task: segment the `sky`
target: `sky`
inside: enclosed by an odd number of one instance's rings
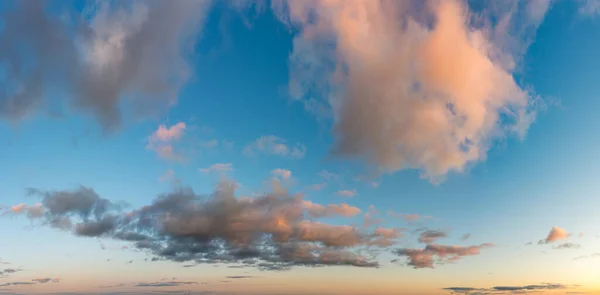
[[[381,295],[600,294],[600,217],[598,213],[600,137],[596,136],[600,67],[600,0],[463,1],[459,0],[398,1],[371,0],[171,1],[24,1],[0,2],[0,294],[180,294]]]

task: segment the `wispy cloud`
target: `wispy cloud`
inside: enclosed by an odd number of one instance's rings
[[[276,177],[278,177],[284,180],[288,180],[291,178],[292,174],[292,173],[290,170],[278,168],[271,171],[271,174]]]
[[[510,286],[497,286],[489,288],[460,287],[451,287],[443,288],[443,290],[449,291],[454,294],[475,295],[502,294],[521,294],[536,293],[542,291],[559,290],[572,289],[578,287],[575,285],[569,285],[549,283],[543,283],[538,285]]]
[[[249,144],[244,148],[243,153],[249,156],[254,156],[261,153],[266,154],[274,155],[296,159],[304,158],[307,148],[303,144],[297,143],[293,145],[288,144],[286,140],[276,136],[272,135],[267,136],[263,136],[258,138],[253,142]]]
[[[199,284],[196,282],[176,281],[162,281],[158,282],[144,283],[139,283],[134,286],[138,287],[170,287],[186,285]]]
[[[428,244],[433,243],[439,239],[444,238],[448,236],[446,232],[441,231],[437,230],[426,230],[428,231],[420,232],[418,240],[420,243],[424,243]]]
[[[232,163],[217,163],[205,168],[200,168],[199,171],[203,173],[212,173],[225,174],[233,171],[234,170],[233,165]]]
[[[553,248],[555,249],[576,249],[581,248],[581,245],[573,243],[572,243],[566,242],[568,243],[563,243],[558,245]]]
[[[358,193],[356,189],[346,189],[344,190],[340,190],[335,193],[337,196],[347,198],[351,198],[355,197]]]

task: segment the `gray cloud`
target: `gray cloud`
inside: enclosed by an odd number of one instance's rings
[[[569,285],[548,283],[543,283],[538,285],[512,286],[497,286],[489,288],[458,287],[453,287],[443,288],[443,290],[449,291],[453,294],[476,295],[499,294],[519,294],[540,292],[541,291],[570,289],[578,286],[573,285]]]
[[[14,273],[22,271],[22,269],[16,268],[7,268],[5,269],[0,269],[0,278],[2,277],[6,277],[6,276],[14,274]]]
[[[225,278],[232,279],[240,279],[255,278],[254,276],[228,276]]]
[[[589,255],[585,255],[576,257],[572,260],[577,260],[591,258],[600,257],[600,252],[596,253],[593,253]]]
[[[399,256],[403,256],[407,258],[407,264],[415,268],[434,268],[435,264],[441,264],[458,261],[459,260],[466,256],[470,256],[479,255],[481,249],[492,247],[493,245],[489,243],[472,246],[456,246],[432,244],[426,245],[424,249],[420,249],[404,248],[396,249],[392,252]]]
[[[16,121],[39,110],[50,113],[63,108],[67,104],[74,109],[81,110],[96,117],[107,132],[118,128],[122,120],[121,104],[126,103],[144,115],[162,112],[176,101],[179,90],[188,80],[192,74],[188,57],[192,51],[211,1],[178,1],[168,4],[161,1],[149,1],[130,3],[93,2],[80,13],[64,5],[59,8],[68,12],[62,15],[47,13],[47,1],[15,1],[16,8],[2,11],[3,31],[0,37],[0,62],[5,63],[6,77],[2,82],[3,90],[0,96],[0,119]],[[28,54],[22,55],[25,50]]]
[[[40,278],[36,279],[34,279],[31,281],[37,283],[41,284],[44,284],[49,282],[58,283],[60,280],[57,278]]]
[[[23,285],[33,285],[38,284],[53,283],[57,283],[61,281],[57,278],[36,278],[38,279],[33,279],[30,281],[25,281],[9,282],[1,284],[0,283],[0,287],[14,286]]]
[[[45,212],[44,216],[31,219],[46,225],[68,231],[83,237],[103,237],[132,242],[134,247],[153,256],[152,260],[170,260],[180,262],[211,263],[229,263],[240,264],[265,270],[285,270],[297,265],[312,266],[343,265],[361,267],[378,267],[376,260],[360,255],[358,250],[367,247],[387,247],[394,244],[394,239],[400,236],[395,229],[376,228],[372,231],[344,225],[332,225],[311,220],[314,216],[349,216],[356,213],[356,208],[342,205],[322,206],[327,214],[315,213],[315,203],[306,203],[300,194],[291,194],[277,180],[273,180],[272,191],[255,198],[243,198],[235,196],[236,182],[224,180],[217,187],[214,193],[207,195],[198,195],[190,189],[178,189],[171,193],[157,197],[150,205],[126,212],[109,200],[99,197],[92,189],[83,187],[70,191],[56,191],[46,192],[31,190],[36,195],[41,196]]]
[[[161,281],[161,282],[141,283],[134,285],[137,287],[171,287],[176,286],[187,285],[197,284],[199,283],[195,282],[175,281]]]
[[[428,244],[433,243],[438,240],[438,239],[447,237],[447,233],[442,231],[436,230],[426,230],[428,231],[421,232],[419,235],[418,242]]]
[[[563,243],[558,245],[553,248],[555,249],[577,249],[582,247],[578,244],[572,243],[566,242],[568,243]]]

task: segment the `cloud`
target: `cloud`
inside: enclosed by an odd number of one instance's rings
[[[438,239],[447,237],[447,233],[443,232],[444,231],[432,230],[426,230],[428,231],[421,232],[418,239],[419,242],[428,244],[433,243]]]
[[[0,287],[14,286],[23,285],[32,285],[39,284],[52,283],[56,283],[60,282],[60,278],[39,278],[37,279],[33,279],[30,281],[25,281],[9,282],[0,284]]]
[[[175,152],[174,143],[180,140],[183,136],[186,128],[186,123],[180,122],[170,127],[167,127],[163,124],[159,126],[157,130],[148,138],[148,142],[145,148],[155,151],[159,157],[169,160],[181,160],[183,156]]]
[[[563,243],[558,245],[553,248],[555,249],[577,249],[582,247],[578,244],[570,243],[566,242],[568,243]]]
[[[119,206],[105,199],[99,197],[93,189],[81,186],[77,190],[69,191],[48,191],[44,192],[34,189],[29,190],[29,195],[36,195],[42,198],[41,202],[43,215],[27,216],[34,220],[42,219],[49,226],[65,230],[74,230],[75,234],[83,236],[100,236],[113,230],[117,223],[117,215],[111,212],[119,209]],[[73,226],[72,218],[84,220],[86,221]]]
[[[487,152],[495,141],[512,134],[522,139],[535,117],[536,95],[517,84],[514,77],[515,65],[548,9],[548,5],[514,5],[504,11],[496,11],[486,21],[478,22],[489,11],[473,12],[461,1],[429,1],[420,6],[407,1],[338,1],[278,1],[273,7],[277,17],[297,31],[293,41],[293,50],[289,58],[290,70],[289,93],[292,98],[303,103],[308,111],[325,110],[332,116],[335,142],[331,153],[337,156],[358,158],[376,168],[379,173],[392,172],[403,169],[420,169],[425,177],[437,181],[451,171],[463,171],[470,165],[485,159]]]
[[[586,255],[575,257],[573,260],[587,259],[588,258],[600,257],[600,252],[596,253],[592,253],[591,255]]]
[[[313,191],[320,191],[327,187],[327,183],[317,183],[319,184],[314,184],[309,186],[308,189],[312,190]]]
[[[323,170],[317,174],[325,180],[328,181],[340,180],[341,179],[341,175],[331,172],[327,170]]]
[[[121,126],[124,109],[134,110],[137,117],[165,113],[168,107],[175,103],[180,89],[192,76],[190,55],[194,52],[196,40],[211,2],[205,1],[178,1],[173,5],[157,1],[125,3],[94,2],[80,9],[71,8],[66,5],[59,5],[60,14],[48,9],[46,2],[27,1],[16,3],[16,8],[2,11],[3,33],[0,37],[0,60],[7,64],[5,77],[2,81],[2,89],[7,90],[0,93],[0,118],[16,121],[40,111],[51,114],[66,107],[95,116],[105,131],[112,131]]]
[[[563,229],[559,227],[553,226],[548,235],[545,239],[539,241],[538,244],[546,244],[555,242],[560,240],[564,240],[568,238],[570,236],[568,232]]]
[[[348,189],[344,190],[340,190],[336,192],[336,195],[341,197],[348,198],[352,198],[358,194],[357,190],[355,189]]]
[[[470,233],[466,233],[468,234],[463,234],[465,235],[461,236],[461,240],[465,241],[469,239],[470,239],[471,235]]]
[[[370,205],[369,208],[368,212],[366,212],[363,218],[363,226],[364,228],[368,228],[372,226],[377,225],[383,222],[384,221],[380,218],[375,217],[379,215],[381,215],[380,214],[375,207],[376,206]]]
[[[203,173],[212,173],[225,174],[234,170],[233,168],[233,164],[231,163],[217,163],[205,168],[200,168],[199,171]]]
[[[308,201],[303,201],[303,205],[309,215],[316,218],[325,217],[335,216],[337,215],[347,217],[355,216],[362,211],[358,208],[344,203],[338,204],[330,204],[325,206]]]
[[[434,264],[441,264],[458,261],[464,257],[469,256],[479,255],[481,249],[492,247],[493,245],[489,243],[472,246],[456,246],[433,244],[427,244],[424,249],[401,248],[393,251],[393,253],[399,256],[403,256],[407,258],[407,264],[415,268],[434,268]]]
[[[579,7],[578,10],[579,14],[586,17],[594,17],[600,13],[600,1],[596,0],[578,0]]]
[[[512,286],[497,286],[489,288],[458,287],[451,287],[443,288],[443,290],[449,291],[454,294],[475,295],[500,294],[521,294],[534,293],[542,291],[555,290],[561,290],[575,288],[575,285],[570,285],[547,283],[543,283],[538,285]]]
[[[158,178],[159,182],[177,182],[174,172],[172,169],[168,169],[165,173]]]
[[[44,214],[44,207],[40,204],[39,203],[29,206],[28,206],[24,204],[19,204],[11,207],[9,211],[5,211],[4,213],[0,214],[0,216],[11,214],[19,215],[20,214],[26,214],[29,218],[33,218],[40,217]]]
[[[170,287],[186,285],[199,284],[196,282],[174,281],[161,281],[161,282],[141,283],[134,285],[137,287]]]
[[[260,137],[250,144],[245,147],[243,151],[244,154],[250,156],[254,156],[260,153],[285,157],[296,159],[299,159],[304,157],[306,153],[306,147],[298,142],[293,146],[288,144],[287,141],[279,137],[273,135],[269,135]]]
[[[39,279],[34,279],[31,281],[36,283],[43,284],[50,282],[57,283],[61,280],[57,278],[37,278]]]
[[[265,270],[284,270],[297,266],[321,266],[344,265],[360,267],[378,267],[377,261],[363,256],[357,251],[362,247],[387,247],[393,244],[393,231],[380,228],[372,231],[344,225],[334,225],[313,221],[308,217],[341,216],[353,216],[360,210],[346,204],[323,206],[306,202],[300,194],[292,194],[280,184],[274,185],[273,190],[263,195],[252,198],[236,198],[236,186],[234,181],[222,180],[217,186],[214,192],[208,195],[198,195],[190,189],[179,188],[168,194],[158,196],[151,204],[126,212],[109,200],[99,197],[91,188],[81,187],[71,191],[45,191],[31,190],[41,197],[46,213],[43,217],[31,219],[44,225],[71,232],[77,236],[110,238],[129,242],[137,249],[153,256],[153,260],[169,260],[178,262],[242,264]]]
[[[278,168],[271,171],[271,174],[276,177],[279,177],[284,180],[289,180],[291,177],[292,173],[290,170],[282,169]]]
[[[256,278],[253,276],[228,276],[225,278],[232,279],[241,279],[252,278]]]
[[[397,213],[392,210],[388,210],[387,214],[389,215],[387,216],[398,218],[403,218],[406,222],[411,223],[425,219],[429,219],[433,217],[429,216],[422,216],[418,214],[401,214]]]
[[[15,273],[23,271],[21,270],[23,269],[15,268],[7,268],[5,269],[0,269],[0,278],[6,277]]]

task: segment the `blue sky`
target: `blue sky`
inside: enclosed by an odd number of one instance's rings
[[[0,7],[0,226],[2,234],[0,264],[0,294],[88,293],[205,292],[236,294],[436,294],[509,294],[513,291],[538,291],[554,294],[599,292],[600,217],[597,213],[598,139],[595,135],[599,69],[597,60],[600,2],[553,0],[492,2],[470,1],[394,2],[362,1],[180,2],[10,2]],[[234,260],[207,256],[178,259],[157,248],[203,241],[204,234],[212,242],[223,241]],[[116,206],[93,216],[79,213],[78,198],[108,201]],[[244,262],[231,250],[262,243],[264,238],[278,251],[261,253]],[[187,196],[191,187],[194,199],[162,212],[156,202],[162,196]],[[229,195],[217,188],[225,183],[237,183],[235,206],[218,202]],[[127,216],[143,217],[144,208],[156,209],[151,228],[129,220]],[[280,253],[289,247],[313,247],[310,262],[294,251],[292,259]],[[154,248],[118,236],[127,231],[145,235]],[[269,212],[254,220],[255,209]],[[70,227],[53,223],[68,218]],[[245,241],[247,232],[253,233],[252,244]],[[85,232],[103,224],[110,228]]]

